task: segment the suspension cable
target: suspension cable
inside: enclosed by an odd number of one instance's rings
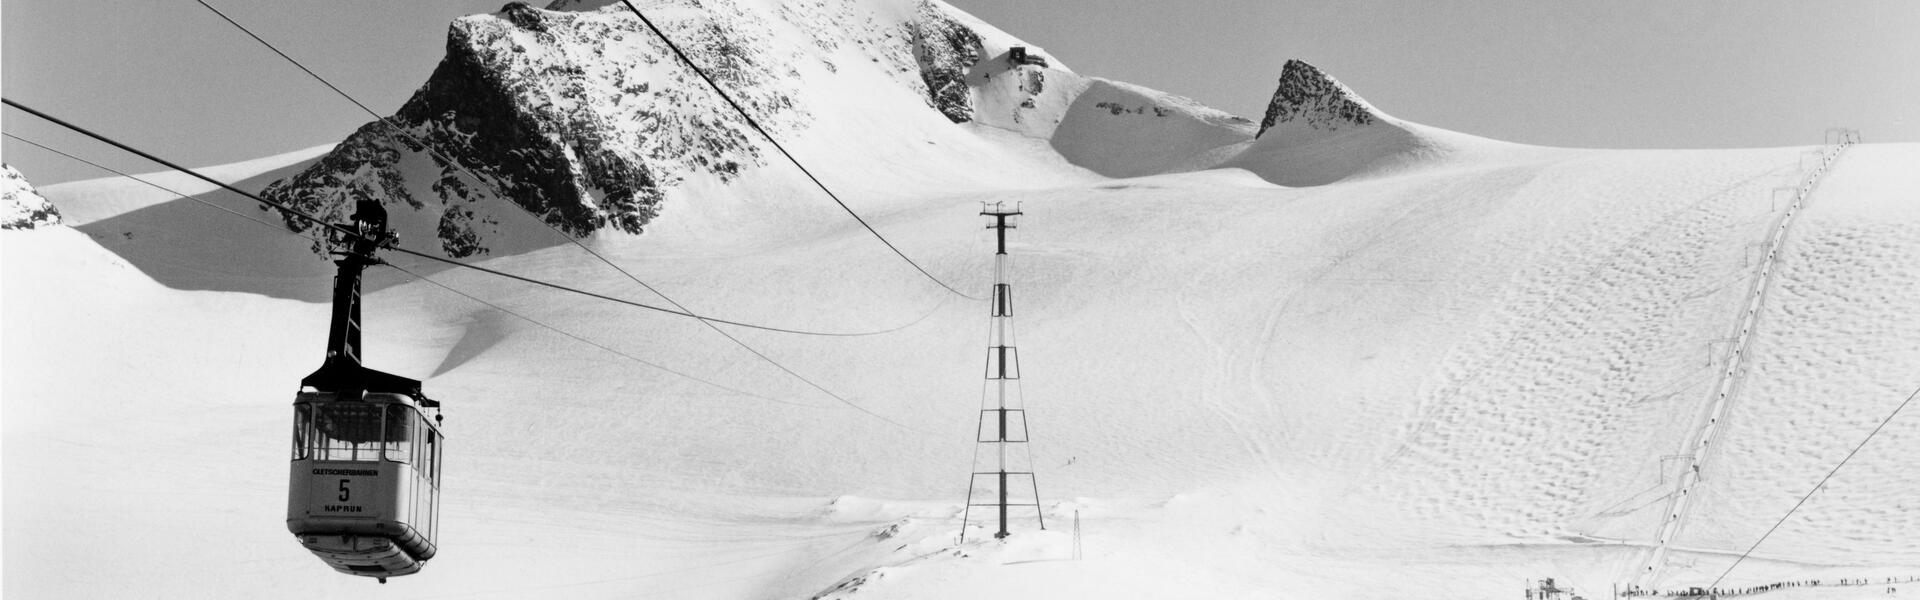
[[[487,188],[498,198],[508,198],[493,182],[474,173],[459,161],[445,155],[435,147],[402,128],[390,118],[381,115],[302,63],[235,20],[203,0],[195,1],[337,94],[386,126],[384,130],[389,139],[396,134],[403,136],[444,163],[465,175],[477,185]],[[739,325],[728,321],[698,315],[571,235],[566,234],[518,203],[508,202],[520,211],[556,235],[610,267],[643,288],[671,304],[682,313],[696,319]],[[858,332],[830,333],[781,329],[780,332],[807,335],[825,335],[851,337],[891,333],[913,326],[931,315],[933,311],[908,324],[888,329]]]
[[[620,1],[651,31],[665,43],[679,59],[708,84],[713,91],[740,115],[749,126],[764,137],[813,183],[868,231],[897,255],[926,277],[955,295],[974,300],[982,299],[961,292],[933,275],[913,260],[876,230],[863,218],[843,201],[764,128],[710,76],[629,0]]]
[[[204,0],[194,0],[199,4],[215,14],[341,97],[386,126],[384,130],[390,139],[396,134],[403,136],[444,163],[465,175],[478,185],[488,188],[496,197],[504,198],[508,197],[493,182],[481,177],[467,169],[464,164],[445,155],[434,146],[425,142],[399,126],[388,117],[381,115],[348,93],[259,35]],[[534,220],[654,294],[684,310],[686,309],[612,261],[551,224],[531,213],[526,207],[510,202]]]
[[[1849,461],[1917,396],[1920,396],[1920,389],[1916,389],[1882,421],[1836,465],[1804,496],[1784,515],[1744,552],[1718,577],[1707,588],[1713,589],[1776,530],[1816,493]]]
[[[240,25],[240,21],[235,21],[225,13],[221,12],[220,8],[215,8],[203,0],[194,0],[194,2],[200,2],[200,6],[203,6],[223,19],[244,33],[263,46],[267,46],[267,50],[273,50],[273,54],[278,54],[282,59],[289,63],[294,63],[294,67],[296,67],[323,85],[331,90],[341,98],[345,98],[360,110],[366,113],[384,125],[386,125],[386,134],[390,139],[396,135],[400,135],[408,140],[413,140],[413,145],[422,147],[427,152],[442,162],[459,171],[474,181],[474,185],[480,185],[480,187],[485,187],[492,191],[495,198],[507,198],[507,194],[503,194],[489,179],[485,179],[473,171],[467,170],[467,165],[442,154],[439,149],[416,136],[412,133],[408,133],[388,117],[385,117],[371,108],[367,108],[366,102],[360,102],[350,94],[330,81],[326,81],[326,77],[321,77],[321,73],[317,73],[289,54],[281,50],[266,38],[260,37],[245,25]],[[523,213],[534,219],[534,223],[538,223],[548,231],[553,231],[553,235],[563,238],[568,244],[572,244],[590,256],[610,267],[616,271],[620,271],[620,275],[626,275],[626,279],[633,281],[642,288],[647,288],[647,292],[652,292],[656,296],[660,296],[660,300],[664,300],[682,312],[691,313],[684,305],[671,298],[652,285],[648,285],[633,273],[604,256],[586,244],[571,235],[567,235],[552,223],[548,223],[533,213],[525,206],[521,206],[516,202],[508,202]],[[879,331],[858,331],[858,333],[838,333],[844,337],[862,337],[862,335],[883,335],[883,333],[890,333],[918,325],[939,309],[938,305],[933,309],[913,321],[892,329],[879,329]],[[697,319],[701,319],[701,321],[711,321],[706,317],[701,317],[701,315],[692,315]],[[826,333],[812,333],[812,335],[826,335]],[[734,344],[742,344],[735,337]]]
[[[1,136],[25,143],[51,153],[109,172],[167,193],[187,199],[293,236],[299,236],[299,234],[286,230],[284,226],[266,221],[250,215],[224,207],[164,186],[142,178],[48,146],[12,133],[0,132]]]
[[[749,345],[735,336],[719,328],[715,323],[726,323],[727,321],[703,317],[691,312],[683,305],[613,262],[598,252],[588,247],[583,243],[571,236],[561,232],[551,224],[542,219],[534,219],[555,233],[620,273],[637,284],[669,303],[681,314],[692,317],[738,346],[778,369],[837,400],[887,422],[899,425],[881,416],[855,404],[776,361],[759,350]],[[390,120],[380,115],[350,95],[272,44],[246,27],[209,4],[204,0],[194,0],[197,2],[275,53],[356,106],[386,125],[390,136],[394,133],[398,133],[413,141],[422,148],[432,153],[443,162],[464,172],[476,182],[491,189],[497,197],[506,197],[499,189],[486,180],[466,170],[462,164],[447,157],[438,152],[434,147],[406,132]],[[918,323],[931,315],[938,310],[939,305],[925,315],[909,324],[889,330],[841,335],[873,335],[895,331]],[[520,207],[522,211],[526,211],[525,207]],[[754,128],[758,129],[758,125],[754,124]],[[728,97],[728,103],[733,101]],[[812,173],[807,173],[810,179]],[[865,225],[864,219],[860,222]],[[740,109],[736,103],[735,108]],[[855,218],[860,219],[856,213]],[[782,148],[782,153],[787,152]],[[789,154],[789,160],[793,157]],[[826,189],[822,184],[822,190]],[[851,209],[847,209],[851,215]],[[767,132],[762,130],[763,135]],[[841,207],[845,208],[844,202]],[[794,333],[789,330],[785,332]],[[796,165],[800,164],[795,160]],[[836,196],[835,201],[839,202]],[[895,248],[896,253],[900,252]],[[815,183],[819,183],[816,178]],[[891,243],[887,244],[891,248]],[[867,228],[872,231],[871,227]]]
[[[360,233],[339,225],[333,224],[280,203],[274,202],[177,164],[21,104],[9,98],[0,97],[0,103],[19,109],[56,124],[202,180],[261,203],[300,217],[314,224],[353,238],[362,238]],[[385,248],[401,253],[516,280],[642,308],[719,323],[724,323],[756,329],[788,333],[805,333],[714,318],[703,318],[688,312],[654,306],[577,289],[411,250],[393,245]],[[848,406],[893,426],[913,430],[912,428],[878,414],[847,399],[800,375],[757,350],[746,348],[752,353],[783,371]],[[846,334],[810,334],[843,336]]]
[[[666,367],[631,355],[487,301],[400,266],[382,261],[383,264],[415,278],[550,331],[646,366],[731,393],[783,404],[811,407],[815,406],[782,401],[732,387]],[[148,180],[86,159],[10,133],[0,132],[4,136],[123,177],[202,205],[255,223],[289,236],[302,237],[282,226],[158,184]]]
[[[342,90],[259,36],[204,0],[194,0],[201,5],[286,60],[364,111],[373,114],[372,110],[347,94]]]
[[[401,266],[384,262],[389,267],[456,295],[582,343],[640,364],[730,393],[787,405],[821,408],[817,406],[785,401],[742,390],[689,374],[646,360],[548,324],[463,291]]]
[[[454,266],[478,271],[539,286],[673,315],[761,330],[791,334],[836,337],[849,337],[874,335],[866,332],[846,333],[805,331],[768,326],[700,315],[682,310],[661,307],[610,296],[459,261],[393,245],[385,247],[392,251]],[[319,227],[330,230],[351,238],[361,238],[361,234],[353,229],[334,224],[281,203],[269,200],[198,172],[24,105],[9,98],[0,97],[0,102],[66,128],[214,185],[299,218]]]

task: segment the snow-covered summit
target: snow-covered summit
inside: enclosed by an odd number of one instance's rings
[[[1279,83],[1254,140],[1243,151],[1218,166],[1244,168],[1274,183],[1290,186],[1316,186],[1349,179],[1363,178],[1438,166],[1470,158],[1513,153],[1523,147],[1401,120],[1381,111],[1331,75],[1301,60],[1289,60],[1284,66]]]
[[[1500,147],[1500,143],[1401,121],[1381,112],[1332,76],[1300,60],[1286,62],[1269,109],[1257,127],[1253,122],[1165,92],[1077,74],[1041,49],[937,0],[830,0],[810,3],[706,0],[646,6],[650,18],[768,132],[787,143],[811,140],[864,171],[881,160],[904,178],[953,177],[955,165],[989,156],[1002,163],[1059,161],[1112,178],[1236,167],[1279,185],[1310,186],[1444,162],[1468,148]],[[768,164],[769,147],[759,133],[621,3],[599,0],[557,0],[543,8],[512,2],[497,13],[464,17],[449,27],[446,57],[426,84],[390,119],[369,123],[308,169],[267,189],[269,198],[342,220],[355,197],[372,197],[388,205],[404,242],[424,242],[453,257],[533,248],[527,214],[570,236],[584,237],[607,229],[638,235],[665,212],[669,194],[690,182],[729,185]]]
[[[462,17],[449,28],[446,56],[425,85],[391,118],[365,125],[312,167],[267,189],[267,197],[334,218],[345,217],[355,197],[372,197],[390,206],[403,240],[438,240],[441,252],[458,258],[513,247],[514,204],[569,235],[584,236],[606,228],[637,235],[660,214],[665,192],[691,177],[729,181],[766,161],[762,137],[632,13],[618,2],[561,2],[544,9],[513,2],[498,13]],[[649,18],[775,138],[791,139],[812,128],[821,105],[848,89],[877,90],[845,80],[849,70],[879,71],[877,79],[916,98],[916,110],[934,109],[954,123],[970,120],[976,103],[964,79],[987,50],[1019,43],[933,0],[846,0],[799,4],[723,0],[649,6]],[[306,224],[289,219],[288,226],[300,231]]]
[[[632,15],[619,12],[553,12],[514,4],[501,13],[463,17],[449,27],[446,56],[427,83],[389,120],[367,124],[306,171],[266,189],[267,197],[334,218],[344,217],[356,196],[370,196],[394,208],[402,238],[438,238],[442,252],[455,257],[487,252],[499,239],[502,196],[568,234],[583,235],[609,227],[636,234],[657,215],[662,190],[697,170],[726,177],[761,159],[747,124],[725,114],[719,100],[703,90],[695,74],[672,61],[669,51]],[[685,46],[708,61],[711,75],[736,90],[734,99],[763,115],[761,124],[779,132],[797,128],[807,114],[794,95],[794,77],[770,54],[768,24],[743,13],[725,28],[687,11],[662,11],[658,21],[682,35]],[[288,219],[289,227],[302,231],[306,224]]]
[[[1313,186],[1437,166],[1511,159],[1518,154],[1549,155],[1541,150],[1413,123],[1387,115],[1329,74],[1303,61],[1288,60],[1267,110],[1259,124],[1176,95],[1123,82],[1034,67],[970,82],[979,105],[975,121],[1048,141],[1053,150],[1072,163],[1109,177],[1132,177],[1223,168],[1242,168],[1276,185]]]
[[[10,165],[0,163],[0,229],[32,229],[61,224],[61,215],[55,206],[39,194],[20,172]]]

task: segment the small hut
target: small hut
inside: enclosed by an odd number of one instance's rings
[[[1048,63],[1044,57],[1037,55],[1029,55],[1025,46],[1012,46],[1008,52],[1008,62],[1010,67],[1018,67],[1024,65],[1030,65],[1042,67],[1047,67]]]

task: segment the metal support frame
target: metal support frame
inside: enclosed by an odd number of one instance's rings
[[[996,230],[995,281],[990,308],[991,328],[985,377],[995,392],[996,401],[993,408],[982,408],[976,438],[977,445],[994,444],[996,452],[995,469],[990,471],[977,470],[978,452],[976,448],[976,469],[970,475],[967,501],[964,507],[960,541],[964,542],[972,507],[996,507],[999,527],[994,536],[997,540],[1011,535],[1008,524],[1010,507],[1034,507],[1041,529],[1046,530],[1034,471],[1009,471],[1007,453],[1009,444],[1029,443],[1025,408],[1008,408],[1008,382],[1019,380],[1018,351],[1011,341],[1009,331],[1013,308],[1005,261],[1007,229],[1017,228],[1015,218],[1023,213],[1017,207],[1009,211],[1001,204],[984,205],[980,215],[990,218],[987,228]],[[1034,498],[1032,502],[1016,502],[1009,498],[1010,480],[1025,477]],[[989,476],[996,488],[993,502],[976,503],[974,493],[981,476]],[[991,436],[987,429],[989,422],[994,424]]]
[[[345,249],[333,251],[338,269],[334,284],[332,311],[326,356],[322,366],[301,381],[301,385],[320,391],[354,395],[369,392],[398,393],[415,397],[423,408],[439,408],[439,403],[424,396],[419,381],[365,367],[363,363],[361,313],[362,277],[366,268],[381,263],[375,253],[393,237],[383,222],[359,222],[340,225],[355,234],[339,234],[330,242]]]

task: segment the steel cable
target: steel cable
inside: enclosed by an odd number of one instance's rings
[[[631,355],[487,301],[400,266],[389,263],[382,263],[415,278],[532,324],[631,361],[728,392],[783,404],[811,407],[815,406],[780,401],[675,370]],[[5,136],[41,149],[94,167],[252,222],[290,236],[301,237],[296,233],[286,230],[282,225],[266,221],[112,168],[10,133],[0,133]]]
[[[0,102],[76,132],[207,182],[260,203],[299,217],[311,223],[351,238],[363,238],[360,233],[340,225],[331,223],[223,182],[58,118],[24,105],[9,98],[0,97]],[[808,333],[701,316],[683,311],[659,307],[604,295],[441,257],[388,244],[385,249],[458,267],[471,269],[519,281],[651,310],[708,321],[777,332],[813,335],[846,335]],[[745,347],[752,353],[783,371],[848,406],[891,425],[905,429],[914,429],[876,413],[849,400],[800,375],[755,349]]]
[[[628,0],[620,1],[653,33],[662,40],[675,55],[713,89],[715,93],[739,114],[749,126],[764,137],[813,183],[868,231],[903,260],[926,277],[955,295],[974,300],[982,299],[961,292],[933,275],[914,261],[877,231],[863,218],[847,205],[764,128],[710,76],[659,28]]]

